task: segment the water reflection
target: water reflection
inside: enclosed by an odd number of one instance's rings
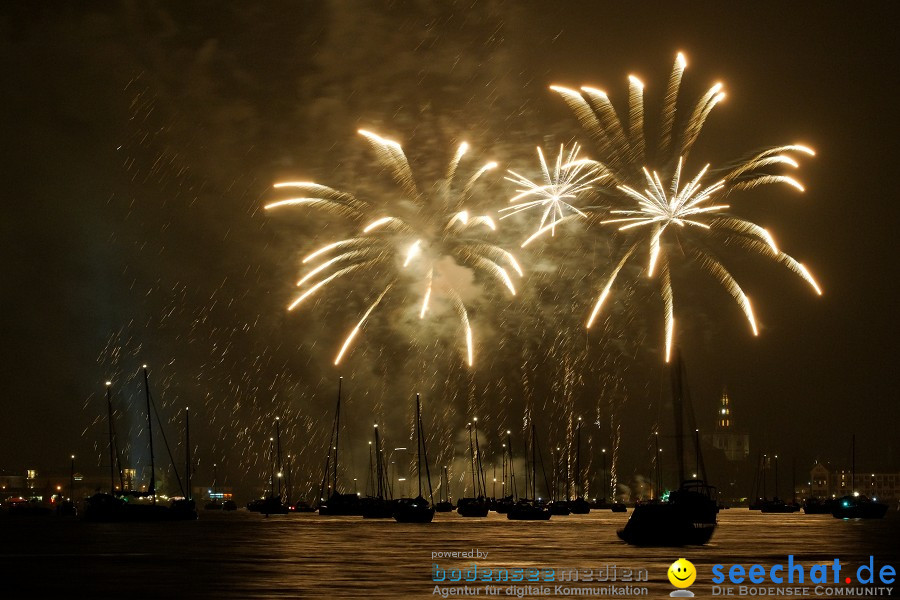
[[[699,573],[693,591],[709,597],[711,565],[737,563],[770,565],[786,561],[787,554],[808,565],[840,558],[842,563],[857,566],[874,554],[879,563],[900,566],[900,513],[892,510],[884,521],[838,521],[827,515],[763,515],[738,508],[720,513],[720,525],[710,545],[699,548],[671,549],[643,549],[626,546],[614,534],[629,516],[598,511],[584,516],[554,517],[550,522],[513,522],[493,513],[486,519],[465,519],[453,513],[438,514],[431,525],[402,525],[389,520],[364,520],[353,517],[319,518],[315,513],[267,517],[245,512],[203,514],[198,522],[145,524],[96,524],[59,520],[13,521],[2,522],[5,544],[0,561],[29,590],[109,597],[125,594],[135,597],[253,598],[432,598],[432,552],[478,549],[490,553],[478,566],[517,568],[601,568],[607,565],[648,569],[650,597],[667,597],[671,588],[665,573],[671,561],[683,556],[695,564]],[[471,559],[439,560],[442,566],[467,566]]]

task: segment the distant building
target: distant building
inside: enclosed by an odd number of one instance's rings
[[[131,491],[135,490],[134,483],[136,476],[136,470],[133,468],[126,468],[122,470],[122,479],[124,491]]]
[[[750,435],[736,427],[733,411],[733,401],[724,389],[716,404],[708,429],[703,429],[702,442],[706,447],[703,452],[707,475],[711,482],[715,482],[724,501],[731,504],[737,504],[745,501],[749,494],[746,488],[748,483],[746,476],[747,463],[750,452]]]
[[[716,414],[716,424],[714,432],[711,437],[712,446],[722,451],[728,461],[742,461],[748,458],[750,451],[750,441],[749,434],[740,432],[736,429],[732,411],[731,401],[726,391],[723,391]]]
[[[854,482],[851,471],[842,469],[831,469],[823,463],[817,462],[810,471],[810,491],[812,496],[822,498],[840,497],[855,492],[881,500],[893,500],[900,499],[900,472],[894,473],[857,473]]]

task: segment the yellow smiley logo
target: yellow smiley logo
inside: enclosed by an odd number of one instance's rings
[[[667,572],[670,583],[677,588],[687,588],[695,581],[697,572],[693,564],[684,558],[680,558],[672,563]]]

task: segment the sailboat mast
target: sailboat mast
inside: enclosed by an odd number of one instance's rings
[[[536,493],[536,440],[535,425],[532,419],[531,435],[532,455],[532,502],[535,503],[537,498]]]
[[[577,437],[576,456],[576,471],[575,490],[576,496],[580,499],[583,495],[581,488],[581,479],[580,456],[580,442],[581,432],[582,418],[578,416],[577,432],[576,439]]]
[[[278,496],[281,497],[282,493],[282,479],[283,469],[281,449],[280,438],[280,417],[275,417],[276,433],[276,449],[277,467],[278,489]]]
[[[156,504],[155,462],[153,445],[152,422],[147,366],[143,364],[143,375],[145,387],[145,396],[147,412],[148,432],[149,439],[150,459],[151,466],[150,483],[148,490],[152,495],[153,503]]]
[[[797,491],[796,482],[796,458],[792,456],[792,464],[791,462],[792,470],[792,504],[796,504],[796,489]]]
[[[473,420],[474,424],[476,460],[481,486],[481,492],[478,496],[486,496],[486,483],[483,462],[479,443],[477,425],[477,416]]]
[[[378,426],[376,423],[374,427],[375,443],[375,458],[376,468],[377,490],[377,498],[384,498],[383,479],[384,479],[380,439]]]
[[[654,436],[655,444],[655,470],[656,480],[655,493],[654,498],[659,499],[661,492],[660,469],[660,459],[659,438],[658,431],[656,431]]]
[[[115,478],[114,474],[115,454],[113,435],[113,414],[111,400],[111,381],[106,381],[106,394],[108,413],[108,429],[109,445],[110,467],[110,494],[114,496],[115,490]]]
[[[192,492],[191,481],[192,477],[191,468],[191,456],[190,431],[189,408],[185,407],[185,450],[186,456],[185,460],[186,474],[186,498],[190,501],[192,498]]]
[[[418,392],[416,395],[416,424],[417,446],[417,468],[418,490],[418,497],[422,497],[421,465],[421,457],[422,435],[421,428],[420,405],[420,396]]]
[[[511,495],[513,500],[517,500],[517,491],[515,479],[514,464],[514,456],[511,443],[511,431],[507,429],[507,446],[509,454],[509,469],[511,484]]]
[[[340,412],[342,383],[342,377],[339,377],[339,384],[337,400],[337,404],[335,418],[335,434],[333,476],[333,493],[337,493],[338,467],[339,438],[340,428]]]
[[[604,502],[606,501],[608,492],[610,491],[609,487],[609,483],[610,479],[607,473],[607,459],[606,448],[602,448],[603,464],[603,498]]]
[[[695,429],[695,447],[696,469],[696,478],[700,478],[705,479],[701,470],[700,438],[699,429]],[[776,463],[776,472],[777,470],[777,461]]]
[[[473,442],[472,428],[472,424],[470,421],[467,425],[469,437],[470,455],[470,473],[472,481],[472,497],[478,497],[475,475],[475,464],[476,466]]]
[[[685,481],[683,416],[682,364],[680,350],[676,349],[674,360],[670,370],[673,401],[673,407],[675,426],[676,454],[676,458],[678,465],[679,485]]]
[[[778,455],[775,455],[775,477],[774,494],[774,498],[777,499],[779,498],[778,487],[779,480],[778,459]]]
[[[276,466],[274,437],[270,437],[269,459],[270,477],[268,493],[268,497],[271,498],[275,496],[275,470]]]
[[[856,480],[855,457],[855,434],[852,434],[851,449],[851,494],[855,494],[856,490]]]

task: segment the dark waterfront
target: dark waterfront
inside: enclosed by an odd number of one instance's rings
[[[4,587],[36,597],[158,598],[433,598],[432,565],[469,567],[471,560],[431,559],[432,551],[488,551],[487,560],[477,560],[479,567],[538,568],[601,568],[606,565],[649,570],[649,597],[667,597],[672,588],[666,578],[667,567],[681,556],[695,563],[699,575],[691,590],[699,597],[711,597],[711,568],[716,564],[784,564],[789,554],[807,567],[840,559],[849,574],[874,554],[876,566],[900,563],[900,513],[893,509],[883,521],[838,521],[827,515],[764,515],[744,509],[722,510],[718,529],[709,546],[680,549],[626,547],[614,533],[629,516],[596,511],[584,516],[554,517],[550,522],[514,523],[492,512],[487,519],[463,519],[454,513],[438,515],[432,525],[401,525],[389,520],[364,520],[355,517],[325,518],[310,513],[267,518],[244,511],[228,514],[202,514],[200,521],[150,524],[95,524],[63,519],[4,519],[0,524],[3,536]]]

